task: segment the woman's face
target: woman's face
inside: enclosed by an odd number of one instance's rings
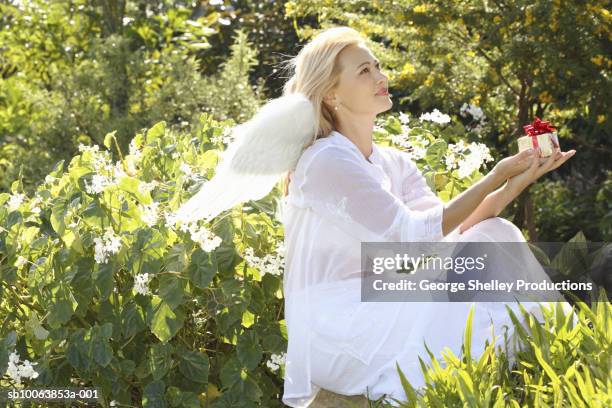
[[[388,78],[380,69],[379,62],[365,45],[351,45],[343,49],[338,56],[338,63],[341,68],[339,81],[335,89],[330,92],[325,100],[330,105],[332,110],[337,106],[339,107],[333,112],[340,117],[345,116],[363,115],[374,116],[388,110],[393,106],[388,90]]]

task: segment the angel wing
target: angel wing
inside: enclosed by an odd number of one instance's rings
[[[243,124],[236,126],[232,132],[233,140],[225,151],[221,155],[221,161],[211,179],[203,184],[200,190],[178,209],[176,213],[177,219],[187,223],[204,218],[208,221],[223,211],[245,201],[261,199],[270,192],[284,172],[294,169],[304,148],[315,136],[316,130],[314,106],[304,94],[294,93],[270,101],[260,108],[252,119]]]

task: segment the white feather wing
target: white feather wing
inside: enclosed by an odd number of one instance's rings
[[[233,140],[228,147],[221,155],[221,162],[217,167],[214,176],[202,186],[200,190],[178,209],[176,214],[181,221],[194,221],[204,218],[208,221],[223,211],[245,201],[261,199],[270,192],[284,172],[294,169],[305,146],[315,137],[315,114],[313,104],[302,94],[296,93],[271,100],[259,109],[251,120],[234,128],[232,136]]]

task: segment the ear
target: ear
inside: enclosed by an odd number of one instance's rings
[[[323,102],[326,103],[327,106],[333,109],[334,106],[338,104],[337,99],[335,93],[331,92],[329,93],[323,97]]]

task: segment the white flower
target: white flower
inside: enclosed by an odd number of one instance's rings
[[[277,371],[280,366],[281,365],[285,364],[286,358],[286,353],[283,353],[279,354],[272,354],[270,358],[271,359],[266,362],[266,364],[272,371]]]
[[[224,4],[223,0],[210,0],[209,3],[211,6],[222,5]]]
[[[198,228],[195,222],[188,224],[182,224],[181,229],[187,227],[191,235],[191,239],[195,242],[199,244],[202,250],[206,252],[211,252],[216,248],[222,243],[222,239],[214,234],[213,232],[204,227]]]
[[[22,204],[25,197],[25,195],[21,193],[16,193],[18,194],[12,194],[6,204],[8,208],[9,212],[17,210],[21,205]]]
[[[117,401],[113,400],[111,400],[109,404],[112,408],[113,407],[117,406]]]
[[[31,212],[38,215],[41,211],[40,207],[37,205],[43,202],[39,196],[35,196],[30,202],[30,212]]]
[[[164,214],[165,223],[165,227],[169,229],[175,229],[176,226],[179,221],[179,216],[175,212],[171,212],[169,211]]]
[[[138,187],[138,192],[142,194],[145,194],[153,190],[157,185],[157,181],[153,180],[153,181],[148,183],[146,182],[140,182],[139,186]]]
[[[56,180],[58,179],[56,178],[55,177],[50,175],[46,175],[45,179],[45,183],[50,184],[51,184]]]
[[[454,152],[450,151],[449,150],[444,157],[447,171],[450,171],[455,168],[455,167],[457,163],[457,156]]]
[[[474,120],[479,121],[484,117],[484,114],[481,108],[477,106],[470,104],[465,103],[461,106],[460,110],[460,114],[465,117],[466,113],[471,115],[472,116]]]
[[[286,250],[286,248],[283,241],[280,241],[277,245],[276,252],[280,255],[285,256]]]
[[[128,156],[126,159],[126,161],[127,171],[132,175],[136,173],[136,166],[134,158],[132,156]]]
[[[409,123],[409,115],[402,112],[400,112],[399,115],[399,119],[401,123],[405,125]]]
[[[140,159],[142,155],[142,151],[140,150],[136,144],[135,139],[133,139],[130,141],[129,148],[129,153],[132,157],[133,155],[135,159]]]
[[[253,248],[249,247],[245,248],[245,260],[249,266],[258,269],[262,275],[268,273],[274,275],[282,275],[284,267],[284,262],[285,248],[283,242],[276,247],[276,254],[267,254],[262,258],[255,256]]]
[[[412,148],[407,152],[411,157],[414,160],[419,160],[425,157],[427,149],[424,147],[420,146],[416,145],[418,146],[412,146]]]
[[[180,167],[180,171],[188,177],[190,177],[192,174],[192,170],[190,166],[186,163],[181,163]]]
[[[88,146],[81,143],[78,146],[79,153],[80,152],[98,152],[99,150],[99,146],[97,145]]]
[[[20,255],[19,255],[14,265],[17,268],[19,268],[27,262],[27,259]]]
[[[392,135],[391,138],[392,143],[396,144],[405,148],[407,148],[409,147],[409,143],[406,138],[405,135],[399,134],[401,135]]]
[[[98,194],[104,191],[108,187],[116,184],[118,180],[114,177],[109,177],[98,173],[93,175],[92,180],[90,185],[86,180],[85,183],[85,187],[88,194]]]
[[[113,171],[113,175],[115,179],[119,179],[126,176],[126,174],[124,170],[123,171],[123,166],[121,161],[117,161],[115,164]]]
[[[24,360],[22,364],[20,364],[20,359],[18,353],[14,350],[9,356],[9,361],[6,373],[8,376],[20,385],[22,378],[36,378],[40,375],[34,370],[33,365],[37,365],[39,363],[32,363],[28,360]]]
[[[429,121],[441,124],[449,123],[450,121],[450,116],[442,113],[436,108],[433,112],[426,113],[421,115],[419,118],[420,121]]]
[[[92,153],[92,160],[93,166],[96,172],[99,172],[103,170],[110,171],[113,167],[112,162],[108,156],[106,152],[101,152],[97,153]]]
[[[224,129],[221,135],[212,137],[211,140],[212,143],[218,144],[222,143],[227,144],[231,143],[233,141],[233,137],[232,134],[234,129],[229,127],[228,128],[224,128]]]
[[[148,273],[143,273],[145,274],[137,274],[134,279],[134,289],[137,294],[147,295],[151,294],[150,288],[148,286],[150,279],[150,277]]]
[[[121,245],[121,238],[115,235],[110,225],[106,230],[105,234],[102,238],[98,237],[94,238],[94,244],[95,258],[96,262],[100,264],[108,262],[108,255],[116,253],[120,251]]]
[[[159,216],[158,211],[158,202],[153,202],[153,203],[139,207],[142,214],[141,216],[141,220],[150,227],[154,226],[157,222]]]
[[[86,181],[85,185],[86,183],[86,189],[89,194],[96,194],[102,192],[107,183],[107,178],[104,176],[99,174],[95,174],[92,178],[92,182],[90,186]]]
[[[449,149],[445,156],[445,162],[447,170],[450,171],[456,167],[458,170],[458,175],[461,179],[467,177],[480,168],[483,163],[493,160],[488,147],[482,143],[477,143],[473,142],[467,145],[461,140],[458,143],[449,145]]]

